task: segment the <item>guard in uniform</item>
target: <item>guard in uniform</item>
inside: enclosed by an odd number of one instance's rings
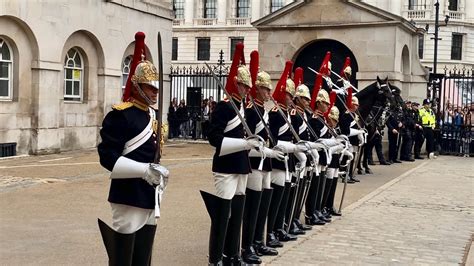
[[[357,119],[359,118],[355,112],[359,106],[359,102],[357,97],[353,95],[351,102],[350,110],[347,110],[340,118],[339,126],[342,135],[344,135],[348,137],[353,150],[354,160],[351,161],[350,165],[349,174],[349,178],[348,183],[361,182],[354,177],[354,169],[357,158],[357,154],[360,148],[365,142],[365,131],[359,128],[358,124],[356,120],[354,120],[353,116]]]
[[[412,155],[413,141],[414,132],[416,123],[415,120],[416,119],[414,111],[412,109],[412,105],[410,101],[406,101],[406,108],[404,111],[404,125],[402,129],[402,141],[400,155],[400,160],[405,161],[416,161],[410,156]]]
[[[323,225],[327,222],[331,220],[327,218],[321,213],[322,207],[322,196],[324,187],[323,183],[325,176],[327,166],[330,161],[329,160],[327,151],[319,151],[319,161],[317,166],[317,170],[313,175],[305,205],[305,223],[309,225]],[[329,110],[330,102],[329,95],[326,90],[320,89],[315,100],[315,110],[308,122],[317,136],[319,142],[325,139],[329,139],[333,136],[329,133],[329,129],[326,124],[324,114]]]
[[[242,233],[242,258],[244,263],[251,264],[260,264],[261,260],[257,255],[269,255],[273,256],[278,255],[277,250],[266,246],[263,241],[266,218],[273,190],[271,187],[271,173],[272,169],[271,160],[273,158],[280,160],[284,160],[284,153],[280,151],[264,147],[265,158],[262,165],[262,160],[260,151],[252,149],[249,154],[252,171],[249,175],[247,183],[245,208],[244,211]],[[264,141],[273,143],[273,136],[270,140],[267,132],[264,123],[268,126],[268,113],[264,107],[264,102],[268,100],[272,87],[270,77],[268,73],[261,71],[254,75],[253,71],[258,71],[258,65],[254,67],[254,56],[258,55],[254,50],[251,55],[250,69],[252,77],[256,76],[255,86],[252,87],[250,94],[253,101],[249,101],[245,110],[245,117],[250,130],[254,134],[260,136]]]
[[[412,105],[415,117],[416,124],[415,125],[414,149],[414,158],[417,159],[424,159],[421,155],[421,148],[423,144],[424,140],[423,130],[422,123],[419,113],[419,103],[413,102]]]
[[[219,102],[211,116],[209,128],[209,143],[217,149],[213,157],[212,169],[216,191],[215,195],[202,191],[200,191],[211,219],[211,224],[209,246],[209,265],[240,265],[241,261],[240,252],[240,237],[247,179],[248,175],[251,171],[250,163],[248,154],[250,149],[263,146],[257,139],[245,139],[243,125],[246,121],[241,121],[231,102],[232,100],[242,117],[244,116],[244,105],[243,100],[252,86],[249,69],[245,66],[239,66],[239,62],[243,57],[243,44],[239,43],[236,47],[226,87],[226,91],[229,98]]]
[[[123,96],[124,102],[113,106],[113,110],[105,116],[100,134],[103,141],[97,146],[101,165],[110,171],[111,182],[108,200],[112,210],[112,229],[99,219],[99,226],[109,258],[109,265],[150,265],[153,245],[156,228],[155,211],[155,190],[154,186],[158,185],[157,189],[163,189],[169,173],[166,168],[158,164],[153,163],[157,149],[157,112],[151,106],[156,104],[157,100],[158,87],[157,82],[159,78],[156,68],[152,63],[143,59],[142,53],[145,47],[144,41],[145,35],[139,31],[135,36],[135,49],[130,73]]]

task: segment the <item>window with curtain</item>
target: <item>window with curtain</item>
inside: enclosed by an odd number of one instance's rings
[[[424,53],[424,35],[420,35],[418,39],[418,50],[419,58],[422,59],[423,59]]]
[[[251,16],[249,16],[250,10],[250,0],[237,0],[237,10],[236,17],[241,18],[247,18]]]
[[[210,38],[197,38],[197,52],[198,52],[197,56],[197,60],[201,61],[205,61],[210,59]]]
[[[458,0],[449,0],[448,9],[448,10],[453,11],[458,11]]]
[[[184,19],[184,0],[173,0],[173,8],[175,16],[175,19]]]
[[[230,40],[230,60],[232,61],[233,56],[235,51],[235,46],[236,48],[237,43],[242,42],[240,43],[244,43],[244,38],[242,37],[231,37]]]
[[[284,1],[282,0],[271,0],[270,5],[270,12],[273,12],[283,7],[284,3]]]
[[[12,75],[13,55],[9,46],[4,39],[0,38],[0,99],[8,100],[12,99],[12,79],[13,81]]]
[[[216,18],[217,8],[216,4],[216,0],[204,0],[203,5],[204,3],[204,11],[203,18]]]
[[[451,56],[451,60],[462,60],[462,49],[463,35],[458,33],[453,33],[452,36]]]
[[[81,101],[83,94],[83,62],[82,57],[78,49],[72,47],[67,53],[65,58],[64,71],[64,101]]]

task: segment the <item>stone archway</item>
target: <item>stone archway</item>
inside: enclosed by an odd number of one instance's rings
[[[294,63],[294,69],[301,66],[304,70],[304,83],[312,90],[315,78],[315,74],[306,67],[310,67],[318,71],[327,51],[331,51],[331,56],[332,70],[339,74],[344,64],[346,57],[351,57],[351,62],[352,74],[351,83],[357,87],[356,75],[358,71],[358,63],[352,51],[344,44],[336,40],[326,39],[316,40],[308,43],[301,47],[299,51],[296,52],[293,59]],[[332,78],[334,82],[338,79],[333,73]]]

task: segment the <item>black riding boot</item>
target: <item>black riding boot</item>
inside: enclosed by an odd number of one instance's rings
[[[257,191],[247,188],[246,191],[245,207],[244,210],[242,226],[242,259],[244,263],[251,264],[261,264],[262,260],[258,257],[253,245],[254,238],[257,219],[262,193],[262,191]]]
[[[224,249],[223,265],[236,266],[241,264],[240,249],[240,241],[242,221],[246,196],[247,195],[234,195],[231,201],[231,216],[230,216],[225,240]]]
[[[326,207],[328,199],[330,192],[331,186],[332,188],[332,182],[335,180],[333,179],[326,178],[325,187],[323,195],[322,204],[322,211],[324,216],[329,219],[331,218],[331,214],[329,210]]]
[[[282,199],[280,206],[278,210],[276,221],[274,226],[274,230],[275,234],[279,241],[283,242],[292,241],[296,240],[296,236],[291,235],[287,233],[286,233],[284,224],[285,222],[285,216],[290,196],[291,184],[291,182],[286,182],[284,191]]]
[[[136,233],[126,234],[119,233],[114,230],[107,225],[102,221],[98,218],[98,223],[99,227],[102,237],[109,259],[109,265],[113,266],[118,265],[128,266],[132,265],[134,248],[135,238]]]
[[[331,221],[331,220],[325,217],[322,213],[322,204],[325,187],[326,179],[325,175],[326,173],[325,172],[321,172],[320,179],[320,184],[318,187],[318,192],[317,196],[316,207],[315,212],[314,212],[319,219],[327,223]]]
[[[231,205],[231,200],[222,199],[216,196],[203,191],[201,191],[201,195],[205,203],[208,212],[211,219],[211,223],[209,243],[209,263],[215,265],[222,263],[224,246],[228,224]]]
[[[276,249],[272,248],[266,246],[264,240],[264,232],[271,200],[273,192],[273,189],[263,189],[261,200],[259,208],[254,237],[254,246],[258,256],[262,256],[266,255],[273,256],[279,255]]]
[[[152,249],[154,241],[155,234],[157,226],[155,225],[145,225],[135,233],[135,241],[133,257],[133,265],[151,265]]]
[[[317,194],[319,183],[320,177],[315,174],[313,174],[312,180],[308,193],[305,204],[305,223],[308,225],[324,225],[325,223],[326,222],[320,220],[314,213],[316,209]]]
[[[342,214],[335,209],[334,206],[335,193],[336,191],[338,181],[338,177],[334,177],[334,179],[331,186],[330,191],[327,202],[326,207],[333,216],[341,216]]]
[[[274,234],[273,229],[274,228],[279,208],[281,203],[285,188],[282,186],[277,185],[273,183],[271,185],[273,189],[273,193],[270,204],[269,208],[267,224],[267,237],[266,241],[267,246],[274,248],[281,247],[283,247],[283,244],[278,241],[278,240]]]
[[[297,200],[299,188],[301,186],[292,185],[290,189],[290,194],[285,216],[285,225],[290,226],[289,230],[290,234],[296,235],[305,234],[305,232],[297,227],[294,226],[291,217],[295,216],[296,212]]]

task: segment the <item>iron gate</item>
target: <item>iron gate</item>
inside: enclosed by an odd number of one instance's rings
[[[445,75],[436,75],[431,78],[428,90],[428,98],[432,99],[434,109],[437,115],[437,127],[435,131],[436,137],[437,147],[441,154],[474,156],[474,131],[473,127],[474,119],[473,115],[474,111],[474,69],[468,70],[455,68],[449,71],[445,68]]]
[[[183,67],[181,66],[171,67],[170,75],[170,84],[171,88],[170,101],[170,109],[168,113],[168,120],[170,128],[169,133],[169,138],[191,138],[195,139],[202,138],[206,138],[205,126],[208,122],[209,116],[203,112],[207,112],[203,103],[206,98],[209,102],[208,109],[211,105],[211,101],[217,102],[225,97],[224,92],[220,89],[219,82],[225,86],[227,79],[229,68],[224,61],[224,52],[221,50],[219,54],[219,59],[217,64],[211,66],[212,70],[217,76],[219,81],[215,80],[212,74],[205,65]],[[184,106],[179,107],[172,111],[173,98],[177,100],[177,104],[181,106],[180,102],[184,102]]]

